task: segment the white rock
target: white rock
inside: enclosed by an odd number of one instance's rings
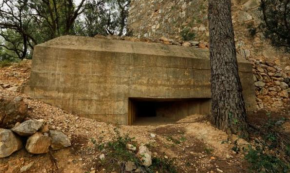
[[[126,147],[128,150],[135,151],[137,150],[136,146],[135,146],[131,144],[127,144]]]
[[[28,164],[22,167],[21,167],[20,171],[21,173],[29,171],[29,170],[34,164],[34,162],[32,162]]]
[[[54,130],[50,130],[49,133],[50,138],[51,136],[51,147],[53,150],[57,150],[71,146],[71,143],[68,137],[63,133],[59,131]]]
[[[193,45],[189,42],[185,42],[181,45],[184,47],[191,47]]]
[[[11,130],[5,129],[0,129],[0,158],[8,157],[9,156],[13,153],[17,151],[22,148],[22,143],[20,139],[15,135],[14,134]]]
[[[150,136],[151,138],[155,138],[156,136],[156,134],[151,133]]]
[[[136,169],[137,168],[134,162],[128,161],[127,163],[126,161],[125,168],[127,172],[130,172]]]
[[[28,136],[32,135],[38,131],[42,126],[43,124],[43,120],[28,120],[24,122],[17,126],[13,128],[12,127],[12,131],[16,133],[21,136]]]
[[[151,153],[146,146],[142,145],[139,148],[139,150],[137,154],[137,155],[142,162],[142,165],[146,166],[147,167],[148,167],[152,165],[152,158]]]
[[[100,160],[105,160],[105,155],[103,154],[102,153],[99,157]]]

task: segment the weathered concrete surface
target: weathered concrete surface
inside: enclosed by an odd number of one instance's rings
[[[210,84],[210,71],[209,54],[206,50],[176,46],[170,46],[161,44],[112,40],[70,36],[65,36],[50,41],[35,47],[33,61],[32,71],[29,83],[23,90],[32,97],[62,108],[73,113],[102,121],[123,124],[130,124],[133,118],[129,106],[129,98],[156,99],[192,99],[196,98],[211,99]],[[252,110],[256,107],[252,69],[252,64],[243,61],[239,61],[239,67],[241,79],[244,90],[244,97],[246,101],[247,110]],[[209,106],[203,106],[208,108],[202,113],[210,113]],[[194,111],[194,103],[190,109]],[[196,110],[195,113],[201,113]],[[205,104],[209,105],[209,101]]]

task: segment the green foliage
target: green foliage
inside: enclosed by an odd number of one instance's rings
[[[184,41],[189,41],[194,39],[196,35],[195,34],[192,30],[191,32],[191,29],[186,27],[186,28],[183,29],[180,34],[181,34],[182,37]]]
[[[100,165],[104,168],[105,168],[107,172],[121,172],[121,170],[123,170],[125,163],[129,161],[133,162],[138,168],[141,168],[144,173],[154,173],[157,171],[161,173],[177,173],[177,171],[174,165],[174,160],[170,159],[160,158],[156,157],[152,159],[152,164],[150,167],[146,167],[142,165],[142,161],[136,156],[136,151],[132,151],[128,149],[127,148],[127,144],[130,144],[134,146],[138,146],[135,140],[127,135],[123,136],[121,136],[118,130],[114,128],[115,134],[116,132],[116,137],[111,141],[104,143],[97,144],[95,140],[91,140],[101,152],[106,150],[106,155],[104,160],[100,161]]]
[[[207,148],[207,147],[204,149],[206,153],[207,154],[209,155],[212,154],[214,150],[211,148]]]
[[[251,37],[252,37],[256,36],[257,32],[257,28],[252,25],[254,24],[249,25],[247,26],[248,30],[249,33]]]
[[[273,45],[279,47],[283,48],[287,51],[290,51],[290,4],[289,0],[262,0],[261,2],[261,6],[260,8],[263,14],[263,22],[260,27],[263,31],[266,38],[270,39]]]
[[[245,159],[250,163],[250,168],[252,171],[264,173],[275,173],[279,172],[283,173],[287,173],[290,171],[289,150],[290,144],[289,146],[289,141],[288,137],[281,136],[280,132],[282,124],[285,122],[285,118],[275,120],[269,116],[271,114],[267,114],[269,119],[261,128],[259,132],[260,138],[255,139],[255,147],[251,146],[250,145],[248,153],[245,155]]]
[[[265,152],[263,148],[257,147],[254,150],[251,146],[245,158],[251,165],[250,169],[253,171],[263,173],[288,173],[290,170],[288,165],[277,157],[269,154],[265,154]]]
[[[64,35],[76,35],[93,36],[97,34],[108,35],[123,35],[127,33],[126,24],[127,26],[128,8],[131,0],[81,0],[79,4],[75,4],[73,0],[26,0],[18,1],[4,0],[0,2],[0,38],[3,38],[4,42],[0,44],[0,47],[4,48],[5,50],[4,54],[10,57],[20,59],[31,58],[34,46],[54,38]]]
[[[181,138],[177,138],[170,136],[169,135],[166,139],[168,140],[166,141],[170,141],[174,143],[174,144],[178,144],[177,145],[182,143],[186,141],[186,138],[183,136],[179,137]]]
[[[151,170],[153,171],[147,171],[150,172],[154,173],[157,172],[152,170],[158,170],[158,172],[163,173],[178,173],[176,169],[173,165],[174,165],[174,160],[159,158],[153,158],[152,163]]]

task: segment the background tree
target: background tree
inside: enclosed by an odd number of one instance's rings
[[[211,72],[212,110],[213,122],[218,128],[231,133],[242,135],[246,138],[247,132],[246,113],[244,100],[242,93],[242,88],[238,72],[238,68],[234,38],[234,34],[231,16],[231,0],[209,0],[209,19],[210,41],[210,50]]]
[[[28,48],[31,44],[35,44],[36,40],[27,31],[31,22],[31,18],[29,17],[28,0],[19,0],[15,1],[3,0],[0,10],[0,19],[1,17],[0,26],[0,36],[8,43],[0,45],[2,47],[10,51],[12,51],[16,54],[19,59],[23,59],[27,56]]]
[[[75,33],[78,35],[94,36],[98,34],[103,35],[117,35],[121,36],[124,35],[128,35],[130,32],[127,31],[127,20],[129,11],[129,7],[131,0],[98,0],[100,1],[90,0],[86,5],[84,12],[81,17],[76,23],[75,29]]]
[[[16,0],[14,1],[8,0],[1,1],[0,14],[0,35],[4,40],[3,44],[0,45],[10,56],[20,59],[31,57],[35,45],[62,35],[78,35],[93,36],[97,34],[108,35],[122,35],[126,34],[126,28],[129,4],[131,0],[82,0],[76,5],[73,0]]]
[[[261,10],[263,14],[263,22],[261,25],[261,27],[263,31],[266,38],[269,38],[274,46],[281,47],[285,48],[286,51],[290,52],[290,0],[261,0]]]

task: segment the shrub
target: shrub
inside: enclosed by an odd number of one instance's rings
[[[190,28],[185,28],[180,32],[182,33],[180,33],[184,41],[189,41],[194,39],[196,35],[194,34],[196,33],[192,32]]]

